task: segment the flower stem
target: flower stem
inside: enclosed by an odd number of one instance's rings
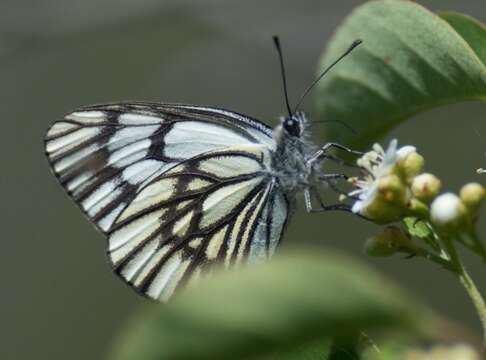
[[[474,305],[476,309],[478,315],[483,329],[483,342],[486,348],[486,304],[482,296],[471,277],[470,277],[463,264],[461,260],[455,247],[452,239],[443,237],[442,240],[452,262],[456,268],[456,272],[459,278],[461,284],[462,284]]]
[[[486,348],[486,304],[483,298],[472,279],[470,277],[468,273],[464,270],[463,274],[459,276],[460,281],[463,286],[466,290],[475,307],[482,325],[483,329],[483,342]]]

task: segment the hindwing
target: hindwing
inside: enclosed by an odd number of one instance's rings
[[[249,259],[255,261],[268,258],[273,252],[280,239],[287,216],[287,201],[276,185],[275,179],[266,172],[269,154],[262,145],[229,148],[222,151],[215,151],[187,160],[154,179],[141,190],[115,221],[109,235],[109,257],[116,272],[140,292],[165,302],[179,284],[185,282],[214,263],[221,263],[227,266],[238,264]]]

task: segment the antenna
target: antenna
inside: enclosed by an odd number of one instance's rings
[[[280,64],[282,80],[283,82],[283,87],[285,99],[285,102],[289,116],[290,117],[292,116],[292,112],[289,103],[288,93],[287,89],[286,76],[283,58],[282,52],[280,44],[279,37],[277,36],[272,36],[278,55]]]
[[[313,88],[324,76],[330,70],[345,57],[359,45],[363,42],[359,39],[354,41],[351,45],[341,56],[325,69],[313,83],[307,87],[307,88],[303,93],[300,99],[295,108],[294,112],[298,110],[304,99],[307,95]]]

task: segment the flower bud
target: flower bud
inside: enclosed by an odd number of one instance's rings
[[[403,216],[405,209],[404,207],[394,204],[385,202],[381,197],[377,197],[375,200],[360,211],[360,215],[361,214],[367,217],[371,220],[378,224],[388,224],[400,220]]]
[[[412,179],[421,172],[424,166],[424,159],[421,155],[416,152],[414,147],[408,146],[409,147],[404,147],[399,150],[402,151],[402,155],[400,159],[397,163],[398,170],[403,174],[404,178],[407,182],[411,182]]]
[[[394,174],[386,175],[378,179],[375,191],[368,194],[367,201],[360,202],[361,208],[360,214],[368,217],[377,223],[381,224],[385,224],[399,220],[406,210],[407,196],[407,189],[398,176]]]
[[[416,198],[412,198],[407,204],[407,210],[408,216],[412,216],[421,219],[427,219],[429,215],[429,211],[428,207],[425,203],[421,201]]]
[[[456,231],[460,229],[460,227],[464,225],[467,218],[467,210],[465,205],[457,195],[452,193],[446,193],[437,197],[432,203],[430,209],[430,215],[432,223],[442,230],[449,231]]]
[[[406,205],[406,196],[407,190],[405,186],[397,175],[391,174],[379,179],[378,184],[378,189],[385,202],[392,203],[399,205]]]
[[[367,239],[365,243],[364,248],[365,253],[369,256],[378,257],[383,257],[390,256],[399,251],[406,251],[406,249],[410,249],[413,245],[409,238],[398,228],[393,226],[389,226],[383,230],[383,232],[373,237]]]
[[[427,173],[423,173],[413,178],[411,188],[414,197],[418,199],[423,202],[428,203],[438,194],[441,188],[441,181],[435,176],[431,174]]]
[[[463,186],[460,191],[460,198],[464,204],[472,214],[476,213],[486,195],[486,191],[484,187],[477,183],[470,183]]]

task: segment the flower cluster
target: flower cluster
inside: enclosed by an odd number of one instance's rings
[[[376,223],[385,224],[401,220],[407,217],[413,217],[431,222],[439,228],[451,230],[463,226],[475,220],[479,206],[486,195],[485,189],[480,185],[475,183],[467,184],[461,189],[460,194],[446,193],[438,196],[441,189],[441,182],[435,175],[422,172],[424,164],[424,159],[413,146],[398,147],[397,140],[392,140],[385,151],[379,144],[375,144],[372,149],[357,160],[357,164],[362,170],[363,176],[359,178],[351,178],[350,181],[355,188],[346,196],[355,200],[352,211],[368,218]]]
[[[353,199],[352,212],[379,224],[388,224],[381,232],[367,239],[364,249],[368,256],[390,256],[397,253],[406,253],[406,258],[419,257],[435,263],[457,276],[474,304],[483,325],[484,342],[486,345],[486,302],[465,267],[461,255],[456,246],[460,246],[478,256],[486,266],[486,246],[480,238],[476,227],[480,207],[486,196],[486,189],[479,183],[469,183],[463,186],[458,193],[448,192],[440,194],[442,181],[433,174],[423,172],[424,159],[413,146],[398,147],[398,140],[392,140],[385,151],[378,143],[374,145],[371,151],[365,153],[356,161],[362,176],[348,179],[353,187],[342,199]],[[438,348],[430,352],[414,352],[410,358],[467,359],[477,359],[477,354],[466,348],[457,347],[453,349]],[[486,172],[480,168],[479,173]]]
[[[440,191],[441,183],[436,177],[430,174],[420,174],[424,164],[424,159],[413,146],[397,147],[397,140],[392,140],[386,151],[378,144],[374,145],[372,150],[366,153],[357,160],[357,165],[363,170],[363,176],[359,178],[351,178],[350,181],[355,188],[348,194],[349,198],[356,199],[351,210],[378,223],[389,223],[399,220],[411,212],[420,210],[422,202],[427,202]]]

